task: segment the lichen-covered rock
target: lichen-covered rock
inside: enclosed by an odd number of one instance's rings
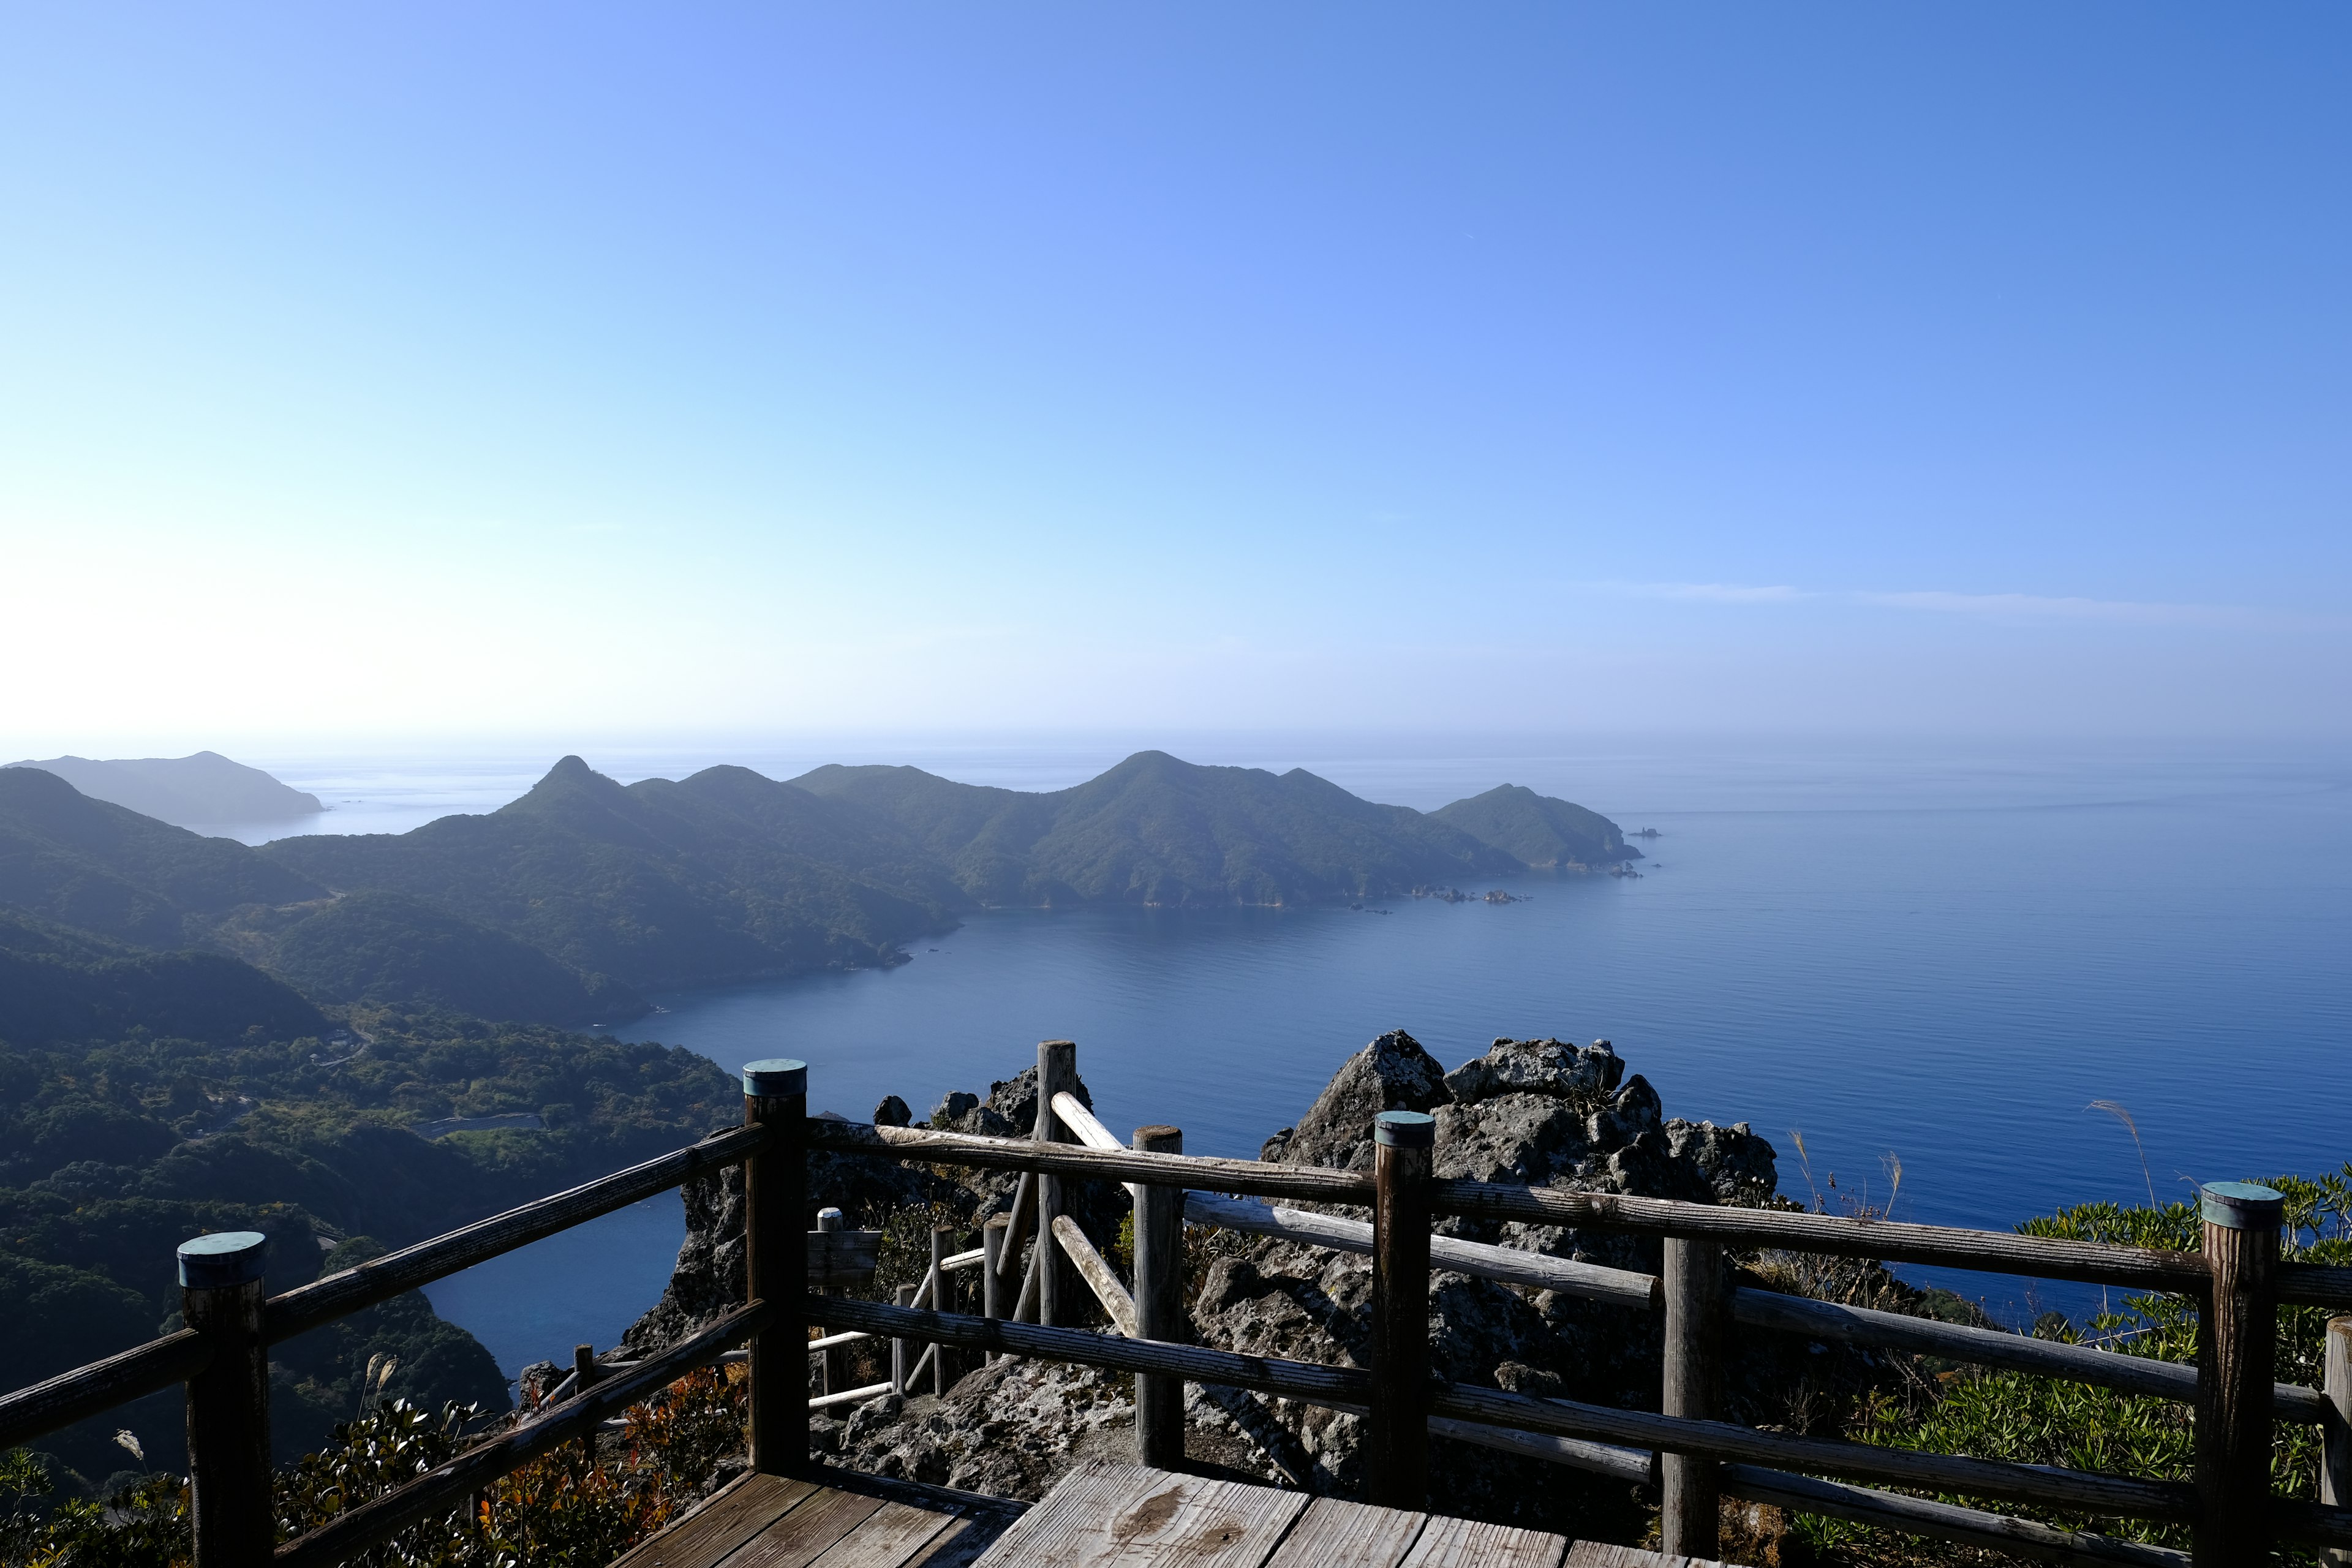
[[[1369,1169],[1372,1162],[1372,1119],[1383,1110],[1431,1111],[1452,1100],[1442,1068],[1410,1034],[1398,1029],[1381,1036],[1342,1065],[1296,1126],[1277,1132],[1265,1143],[1261,1159],[1342,1169]]]
[[[1726,1128],[1706,1121],[1695,1123],[1678,1119],[1666,1122],[1664,1129],[1669,1149],[1675,1159],[1691,1163],[1706,1180],[1721,1204],[1759,1205],[1777,1193],[1777,1152],[1769,1142],[1753,1133],[1746,1121]]]
[[[1595,1100],[1617,1089],[1624,1067],[1608,1040],[1597,1040],[1588,1048],[1550,1038],[1525,1041],[1497,1037],[1487,1053],[1445,1074],[1444,1084],[1455,1103],[1468,1103],[1503,1094],[1538,1094],[1568,1099]]]

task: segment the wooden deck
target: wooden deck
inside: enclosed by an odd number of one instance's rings
[[[746,1474],[657,1534],[614,1561],[614,1568],[967,1568],[994,1543],[1024,1511],[1018,1502],[837,1470],[818,1480]]]
[[[813,1480],[747,1475],[668,1529],[618,1559],[614,1568],[1140,1568],[1153,1563],[1185,1568],[1717,1568],[1714,1563],[1438,1515],[1394,1510],[1258,1486],[1094,1460],[1069,1473],[1035,1506],[841,1471]]]

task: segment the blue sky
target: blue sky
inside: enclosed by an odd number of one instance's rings
[[[0,69],[0,522],[12,689],[0,728],[25,752],[215,743],[238,736],[639,735],[686,730],[1381,727],[2343,737],[2352,413],[2352,14],[2336,5],[1010,6],[415,5],[8,7]]]

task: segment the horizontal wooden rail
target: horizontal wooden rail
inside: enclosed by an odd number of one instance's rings
[[[1549,1289],[1644,1310],[1663,1309],[1663,1288],[1659,1277],[1504,1247],[1433,1235],[1430,1243],[1433,1267],[1503,1282]],[[1264,1235],[1369,1256],[1373,1245],[1373,1226],[1365,1221],[1187,1192],[1184,1213],[1189,1223]]]
[[[1008,1354],[1237,1386],[1319,1405],[1368,1405],[1370,1394],[1370,1374],[1359,1369],[1238,1354],[1196,1346],[1129,1339],[1081,1330],[901,1308],[841,1297],[811,1297],[803,1304],[809,1319],[831,1328],[860,1328],[876,1334],[933,1342]]]
[[[1736,1321],[1825,1341],[1877,1346],[2104,1386],[2126,1393],[2190,1402],[2196,1398],[2198,1373],[2193,1366],[1989,1329],[1821,1301],[1746,1287],[1731,1293],[1731,1313]],[[2325,1424],[2332,1408],[2322,1393],[2304,1385],[2276,1383],[2273,1399],[2277,1418],[2298,1423]]]
[[[186,1381],[209,1363],[213,1349],[195,1331],[184,1329],[98,1362],[76,1368],[0,1397],[0,1451],[11,1448],[118,1405]]]
[[[1433,1213],[1717,1240],[1735,1247],[1780,1248],[2201,1294],[2210,1281],[2207,1267],[2197,1254],[1791,1211],[1776,1211],[1517,1184],[1444,1180],[1432,1184]],[[812,1146],[931,1163],[1040,1172],[1069,1177],[1181,1186],[1208,1192],[1366,1206],[1373,1197],[1369,1174],[1307,1166],[1108,1149],[818,1120],[808,1124]],[[2300,1289],[2315,1299],[2335,1289],[2332,1281],[2305,1276]]]
[[[2210,1282],[2206,1263],[2197,1254],[1790,1211],[1776,1211],[1515,1184],[1440,1180],[1433,1184],[1434,1212],[1503,1220],[1715,1239],[1737,1247],[1769,1247],[2119,1285],[2200,1295]]]
[[[1373,1196],[1369,1174],[1271,1163],[1127,1151],[1093,1150],[1080,1145],[932,1131],[928,1130],[813,1121],[807,1126],[811,1147],[902,1161],[990,1169],[1020,1170],[1084,1179],[1138,1183],[1321,1202],[1370,1205]]]
[[[758,1331],[775,1313],[766,1303],[755,1302],[721,1317],[707,1328],[626,1373],[604,1381],[530,1420],[467,1450],[417,1478],[276,1549],[271,1568],[331,1568],[377,1546],[416,1521],[459,1506],[469,1494],[568,1441],[589,1436],[608,1418],[640,1402]]]
[[[1843,1440],[1767,1432],[1735,1425],[1516,1394],[1453,1384],[1437,1390],[1432,1408],[1442,1415],[1638,1447],[1769,1465],[1845,1479],[1889,1481],[1929,1489],[2043,1505],[2095,1514],[2185,1521],[2194,1514],[2194,1497],[2186,1486],[2056,1468],[1899,1449]]]
[[[2352,1312],[2352,1267],[2283,1262],[2277,1268],[2278,1296],[2283,1304],[2325,1307],[2339,1312]]]
[[[2034,1521],[1950,1504],[1752,1466],[1734,1464],[1720,1467],[1717,1479],[1725,1493],[1747,1500],[2043,1561],[2124,1564],[2128,1568],[2186,1568],[2190,1560],[2187,1552],[2093,1532],[2067,1531]]]
[[[487,1260],[741,1161],[763,1147],[771,1135],[765,1127],[749,1125],[729,1130],[633,1167],[389,1254],[272,1298],[267,1306],[263,1331],[268,1342],[276,1343]]]
[[[1760,1431],[1737,1426],[1520,1395],[1458,1384],[1433,1389],[1433,1415],[1482,1425],[1762,1464],[1850,1479],[1882,1480],[1967,1495],[2034,1503],[2092,1513],[2178,1521],[2191,1517],[2194,1499],[2185,1486]],[[1326,1406],[1368,1406],[1371,1379],[1361,1371],[951,1314],[920,1311],[846,1299],[811,1296],[803,1310],[816,1322],[1039,1358],[1235,1385]]]
[[[2293,1540],[2339,1548],[2352,1548],[2352,1508],[2326,1505],[2302,1500],[2273,1499],[2273,1504],[2280,1534]]]
[[[1562,1436],[1535,1433],[1433,1415],[1427,1423],[1430,1435],[1610,1477],[1639,1487],[1653,1488],[1657,1485],[1657,1460],[1651,1452]]]

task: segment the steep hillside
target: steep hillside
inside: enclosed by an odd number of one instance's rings
[[[7,765],[44,770],[65,779],[82,794],[175,825],[252,823],[298,819],[324,810],[317,796],[292,789],[267,773],[208,751],[179,758],[95,760],[71,756]]]
[[[331,1026],[314,1005],[281,982],[234,958],[205,952],[153,953],[104,942],[0,910],[0,1040],[20,1045],[118,1037],[137,1028],[210,1043],[236,1042],[257,1029],[269,1038],[323,1033]]]
[[[1541,795],[1523,786],[1503,784],[1484,794],[1454,803],[1431,814],[1432,817],[1532,867],[1595,866],[1642,858],[1641,851],[1627,845],[1616,823],[1574,803]]]
[[[247,904],[281,904],[320,898],[325,890],[301,874],[233,841],[205,837],[84,795],[61,778],[35,767],[0,768],[0,902],[54,921],[148,946],[180,947],[200,939],[210,919]]]
[[[634,986],[653,986],[888,960],[899,942],[943,926],[966,900],[884,825],[865,823],[741,770],[717,770],[681,784],[655,780],[626,789],[567,756],[522,798],[488,816],[446,817],[404,836],[309,837],[277,841],[259,852],[290,871],[340,890],[379,889],[428,899],[451,913],[531,944],[587,974],[608,974]],[[850,858],[847,865],[830,863],[793,847],[797,843]]]
[[[526,942],[455,915],[430,901],[397,893],[362,890],[334,900],[286,930],[268,949],[269,966],[310,996],[328,1003],[433,1007],[493,1020],[581,1025],[617,1022],[643,1016],[650,1007],[632,988],[600,974],[587,975]]]

